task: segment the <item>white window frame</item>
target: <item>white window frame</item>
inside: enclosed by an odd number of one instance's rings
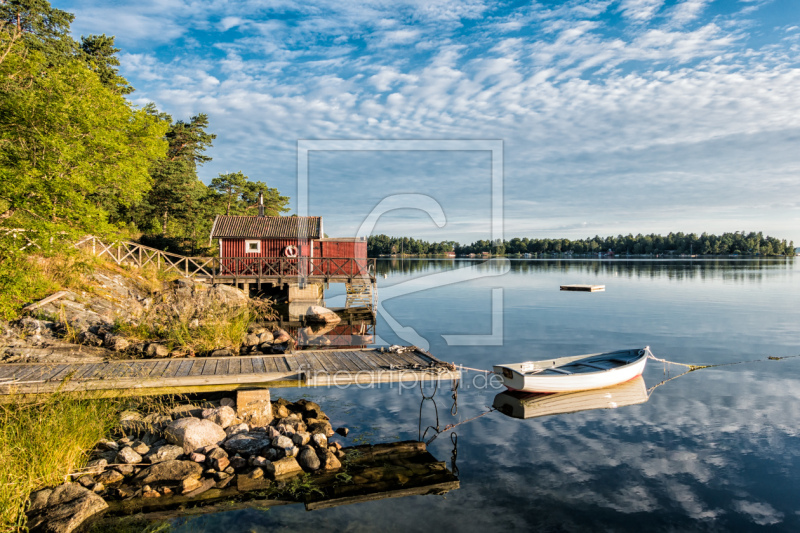
[[[250,254],[261,253],[261,241],[259,240],[245,240],[245,252],[246,254]],[[253,242],[257,244],[257,249],[253,250],[251,250],[250,246]]]

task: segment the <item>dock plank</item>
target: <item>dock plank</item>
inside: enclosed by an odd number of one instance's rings
[[[13,391],[35,393],[51,392],[59,389],[67,391],[82,390],[157,390],[185,387],[222,387],[269,386],[270,382],[282,387],[291,382],[311,386],[356,383],[382,383],[417,380],[451,379],[458,376],[458,372],[439,367],[433,371],[428,366],[429,361],[439,361],[423,353],[408,352],[401,354],[354,348],[350,349],[326,349],[306,350],[276,356],[254,355],[217,358],[143,360],[139,359],[106,361],[99,363],[28,363],[1,367],[5,376],[19,376],[22,383],[0,382],[0,394],[7,394]],[[407,368],[415,362],[424,368],[417,369]]]
[[[206,362],[202,359],[194,359],[192,366],[189,372],[189,376],[197,376],[202,374],[203,367]]]
[[[203,368],[202,374],[203,376],[216,375],[216,368],[219,362],[217,359],[213,359],[209,358]]]

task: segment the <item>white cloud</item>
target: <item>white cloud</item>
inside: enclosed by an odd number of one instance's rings
[[[622,0],[619,9],[624,17],[638,22],[647,21],[654,17],[663,4],[665,0]]]

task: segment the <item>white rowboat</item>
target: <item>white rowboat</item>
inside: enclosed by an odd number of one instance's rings
[[[648,358],[651,354],[649,347],[639,349],[622,350],[613,352],[583,355],[546,360],[511,364],[493,365],[494,372],[500,377],[507,388],[520,391],[555,393],[603,388],[626,382],[642,374]]]

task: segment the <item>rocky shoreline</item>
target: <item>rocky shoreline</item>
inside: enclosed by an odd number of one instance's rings
[[[72,474],[73,481],[32,493],[28,510],[28,526],[31,531],[69,533],[91,517],[97,517],[112,505],[138,499],[185,502],[197,497],[212,489],[234,488],[238,492],[265,490],[280,496],[287,483],[298,476],[335,472],[341,468],[345,454],[340,443],[329,439],[336,434],[328,418],[317,403],[301,399],[292,403],[280,398],[273,402],[267,389],[239,391],[218,401],[199,406],[192,404],[179,405],[162,414],[154,413],[145,415],[132,411],[121,412],[118,438],[98,441],[84,470]],[[346,436],[346,427],[336,431]]]
[[[86,276],[84,285],[87,290],[63,290],[25,308],[26,316],[12,323],[0,323],[0,363],[52,363],[95,362],[123,358],[152,358],[208,356],[218,357],[242,354],[282,353],[293,350],[295,339],[269,320],[270,304],[258,299],[251,299],[242,290],[224,285],[209,285],[187,278],[180,278],[164,284],[155,291],[138,273],[98,270]],[[190,339],[205,327],[224,324],[245,312],[254,317],[267,318],[248,323],[234,338],[198,349],[190,342],[158,337],[155,332],[178,329],[183,337]]]

